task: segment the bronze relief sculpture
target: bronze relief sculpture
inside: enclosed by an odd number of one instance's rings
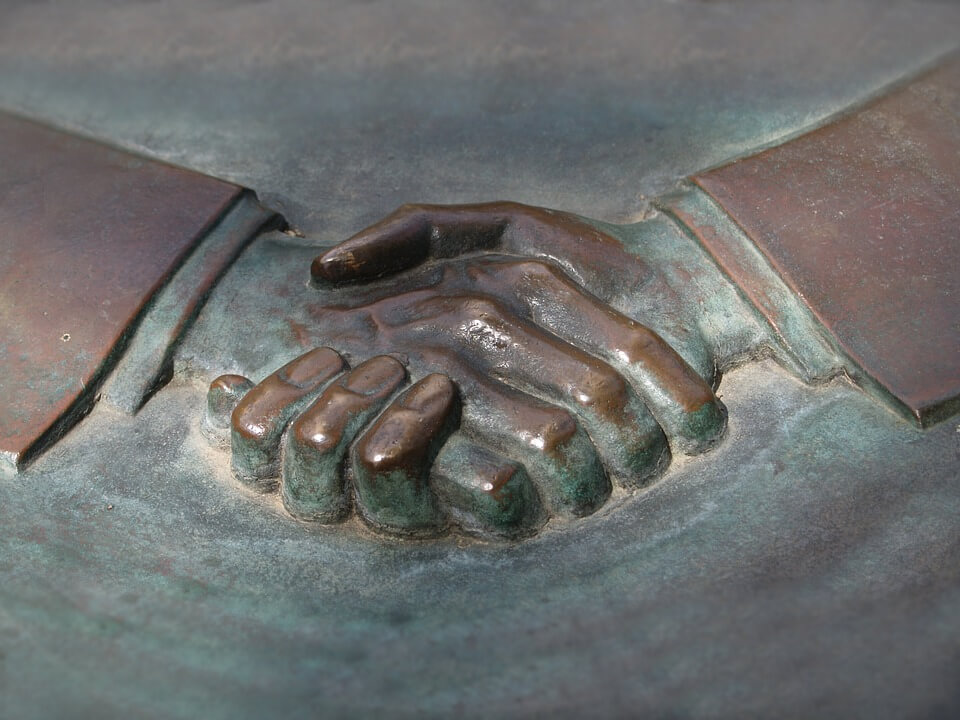
[[[409,206],[317,257],[311,265],[312,280],[323,300],[312,302],[308,310],[319,335],[362,362],[352,371],[331,348],[310,350],[254,386],[247,379],[227,376],[213,380],[209,395],[208,427],[229,428],[234,473],[242,480],[271,487],[280,475],[283,504],[297,517],[328,522],[341,519],[352,504],[375,529],[407,536],[442,533],[450,522],[471,533],[514,538],[535,532],[549,516],[583,516],[603,505],[613,487],[637,488],[663,472],[673,453],[696,454],[708,449],[723,433],[726,412],[709,384],[718,379],[715,360],[709,352],[698,355],[705,379],[656,332],[614,309],[600,297],[625,299],[643,287],[652,271],[612,236],[569,214],[510,203],[455,207]],[[598,289],[596,295],[575,282],[565,269]],[[705,339],[691,335],[687,343],[706,350]],[[414,386],[393,399],[410,374]]]
[[[169,3],[15,4],[0,11],[0,106],[0,152],[0,717],[527,716],[956,716],[960,393],[956,263],[958,64],[940,52],[956,44],[957,9],[942,3],[613,3],[582,5],[329,3],[274,0],[169,12]]]
[[[906,89],[825,130],[742,162],[702,174],[685,190],[660,200],[661,213],[628,227],[602,226],[568,213],[509,202],[451,206],[408,205],[314,258],[310,266],[310,295],[299,295],[304,306],[303,338],[319,343],[254,386],[247,377],[228,375],[215,379],[209,389],[206,428],[229,436],[233,473],[242,481],[269,491],[278,487],[286,510],[299,519],[328,523],[343,520],[352,508],[375,531],[416,538],[442,534],[452,527],[480,537],[514,539],[535,534],[548,519],[586,516],[601,507],[615,490],[632,491],[664,473],[672,455],[699,455],[723,435],[727,411],[714,393],[723,369],[768,354],[805,380],[816,383],[845,372],[893,408],[926,425],[954,411],[960,382],[947,355],[957,327],[950,313],[929,318],[919,335],[944,346],[923,370],[874,338],[874,358],[860,350],[862,340],[828,323],[837,303],[871,323],[870,308],[855,308],[836,291],[797,302],[791,271],[803,274],[818,256],[805,250],[807,238],[773,235],[774,248],[757,253],[758,232],[777,219],[749,219],[750,205],[761,192],[753,176],[768,171],[775,186],[781,173],[801,192],[824,194],[818,176],[805,177],[806,145],[835,152],[841,166],[852,151],[875,172],[891,172],[892,161],[873,150],[887,138],[870,118],[885,113],[909,127],[907,143],[951,146],[953,109],[931,104],[927,125],[902,117]],[[957,60],[922,81],[938,90],[957,86]],[[957,283],[948,273],[927,286],[928,306],[937,306]],[[938,181],[922,168],[905,192],[928,198]],[[852,226],[839,210],[835,221],[854,233],[870,221],[869,211]],[[739,227],[709,193],[749,220]],[[933,269],[932,251],[916,261]],[[837,230],[813,226],[812,237]],[[783,267],[778,250],[797,265]],[[658,256],[655,248],[682,244]],[[879,272],[897,271],[888,261]]]

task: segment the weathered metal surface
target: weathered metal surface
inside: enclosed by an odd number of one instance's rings
[[[0,716],[13,719],[59,717],[365,717],[661,717],[955,717],[957,708],[960,511],[957,432],[948,423],[920,432],[850,386],[806,387],[769,364],[733,371],[721,385],[731,416],[730,435],[715,451],[696,458],[643,496],[613,503],[599,514],[516,545],[467,543],[456,538],[400,544],[365,535],[357,523],[328,527],[292,522],[274,497],[244,492],[219,454],[209,453],[196,425],[205,401],[201,385],[164,388],[135,418],[98,410],[13,482],[0,482]]]
[[[857,364],[901,402],[924,424],[941,419],[960,409],[960,119],[960,59],[955,59],[837,122],[779,147],[694,177],[696,182],[716,199],[749,234],[783,278],[799,294]],[[705,235],[704,241],[747,289],[758,285],[729,254],[726,246]]]
[[[409,3],[284,0],[245,3],[216,0],[75,0],[69,4],[5,3],[0,20],[0,104],[256,189],[261,198],[304,232],[333,241],[369,224],[405,202],[457,203],[509,199],[616,222],[639,218],[653,198],[684,177],[809,126],[956,45],[960,6],[941,0],[819,0],[815,2],[607,0],[587,6],[566,0],[529,4],[506,0],[465,3],[413,0]],[[105,17],[115,31],[103,32]]]
[[[176,357],[178,377],[132,418],[102,407],[15,481],[0,475],[0,716],[11,717],[515,716],[953,716],[957,715],[960,464],[954,428],[946,423],[921,433],[845,384],[805,387],[769,364],[728,372],[719,390],[731,413],[729,435],[716,451],[676,464],[676,472],[641,498],[620,498],[560,533],[549,529],[523,544],[490,545],[454,538],[400,544],[369,536],[356,521],[333,529],[291,522],[276,497],[254,494],[233,480],[223,454],[210,449],[197,424],[208,380],[223,371],[261,378],[313,345],[305,271],[318,249],[273,235],[252,246],[222,281]],[[839,108],[956,43],[960,7],[953,3],[848,0],[812,3],[685,2],[535,3],[327,3],[293,0],[248,3],[85,0],[66,4],[7,3],[0,26],[0,102],[255,187],[301,227],[330,244],[406,201],[459,202],[505,197],[601,217],[639,217],[644,199],[689,173],[769,142]],[[656,309],[676,306],[666,284],[647,286],[633,310],[679,349],[687,325],[720,347],[758,346],[721,332],[732,289],[655,217],[626,235],[630,250],[685,283],[697,312],[673,324]]]
[[[823,328],[799,297],[778,276],[755,244],[717,204],[714,200],[692,183],[683,183],[680,188],[657,201],[657,207],[675,219],[706,249],[725,275],[738,283],[738,288],[768,323],[782,351],[778,355],[779,362],[808,382],[824,381],[841,372],[844,363]]]
[[[138,325],[121,359],[103,388],[102,399],[128,413],[136,412],[150,396],[170,379],[173,373],[173,358],[177,345],[189,329],[213,288],[230,265],[259,233],[282,224],[282,218],[260,205],[253,192],[245,191],[211,230],[151,301],[149,312]]]
[[[63,431],[55,423],[67,414],[83,412],[79,404],[88,399],[134,320],[169,274],[240,193],[239,187],[81,139],[14,117],[0,113],[0,355],[4,367],[0,378],[0,450],[10,462],[21,463],[48,433]]]
[[[712,448],[724,433],[727,415],[709,384],[732,357],[748,352],[759,337],[750,331],[750,311],[728,284],[706,308],[700,284],[717,287],[719,278],[693,242],[686,240],[672,262],[685,264],[688,272],[671,278],[669,261],[646,262],[638,255],[685,237],[677,226],[662,218],[629,227],[600,227],[572,214],[514,203],[502,202],[460,206],[407,206],[313,259],[310,284],[288,279],[280,272],[290,261],[268,262],[273,278],[232,295],[232,307],[206,312],[186,348],[207,356],[238,343],[234,327],[252,317],[278,316],[297,331],[297,340],[310,350],[250,390],[232,413],[232,466],[238,479],[270,491],[279,483],[285,503],[296,515],[324,522],[341,522],[350,506],[377,530],[398,535],[441,535],[454,528],[487,537],[512,538],[531,534],[549,518],[556,524],[593,513],[611,498],[635,491],[664,475],[672,456],[696,455]],[[307,384],[281,381],[288,369],[319,355],[337,357],[330,347],[360,362],[379,352],[400,357],[415,389],[429,377],[455,383],[458,402],[406,406],[404,398],[382,398],[383,416],[357,420],[341,434],[339,461],[316,462],[304,471],[295,442],[286,442],[281,468],[282,436],[289,424],[300,428],[306,413],[327,413],[325,385],[347,367],[337,367]],[[286,335],[262,321],[247,328],[274,350],[287,348]],[[230,377],[212,382],[208,407],[220,407],[237,384]],[[646,318],[677,336],[699,371],[642,319]],[[302,249],[284,244],[288,258],[296,258]],[[308,513],[297,511],[297,501],[319,509]],[[480,457],[489,477],[471,464]],[[631,314],[620,312],[609,303],[624,304]],[[291,484],[299,488],[291,504]]]

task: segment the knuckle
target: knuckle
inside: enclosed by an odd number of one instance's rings
[[[382,471],[388,469],[392,462],[392,454],[378,442],[374,439],[373,441],[361,442],[357,454],[357,460],[364,469],[371,473],[377,473]]]
[[[502,324],[506,318],[508,314],[504,307],[491,298],[477,295],[478,296],[468,296],[464,301],[460,311],[463,320],[472,321],[490,322]]]
[[[497,309],[495,303],[491,300],[482,296],[470,296],[464,301],[463,310],[469,317],[479,318],[496,313]]]
[[[394,212],[395,215],[413,215],[422,212],[424,208],[423,204],[411,203],[402,203]]]
[[[577,432],[579,426],[576,419],[572,413],[565,409],[557,408],[549,411],[537,425],[531,428],[532,439],[531,444],[536,451],[545,454],[550,454],[567,443]]]
[[[578,402],[584,405],[598,405],[605,406],[622,403],[628,392],[626,382],[620,374],[611,367],[606,365],[597,364],[586,369],[580,377],[574,387],[574,393]]]
[[[523,275],[540,278],[548,280],[559,280],[563,278],[563,272],[551,262],[541,259],[530,258],[517,261],[515,266]]]

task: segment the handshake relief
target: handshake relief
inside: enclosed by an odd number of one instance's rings
[[[453,528],[484,537],[518,538],[536,533],[551,516],[585,516],[603,505],[615,487],[636,488],[664,471],[673,453],[694,454],[708,449],[724,433],[726,414],[701,366],[699,373],[655,331],[611,306],[610,297],[628,291],[653,272],[614,237],[572,215],[513,203],[462,206],[407,206],[317,257],[310,270],[317,301],[310,312],[331,345],[307,351],[255,385],[243,376],[226,375],[213,380],[208,395],[206,427],[230,437],[233,471],[239,479],[268,491],[278,487],[286,509],[297,518],[325,523],[339,522],[354,510],[376,531],[405,536],[434,536]]]

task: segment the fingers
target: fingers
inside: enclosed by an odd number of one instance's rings
[[[611,308],[586,292],[555,266],[544,261],[509,258],[488,258],[472,263],[465,274],[476,291],[507,299],[516,311],[557,335],[590,351],[627,370],[636,387],[678,451],[693,455],[708,448],[722,435],[726,423],[726,412],[710,386],[654,331]]]
[[[494,202],[468,205],[405,205],[383,220],[363,230],[317,257],[310,268],[316,282],[336,284],[369,280],[414,267],[430,258],[456,257],[465,253],[498,247],[512,253],[553,258],[576,277],[590,281],[592,286],[605,287],[612,283],[630,288],[649,274],[649,269],[623,246],[620,240],[571,214],[512,202]]]
[[[441,349],[423,349],[414,356],[421,365],[445,372],[455,380],[463,396],[462,430],[522,464],[535,482],[539,484],[548,507],[553,514],[583,516],[599,508],[608,498],[612,488],[593,443],[578,422],[574,413],[486,377],[460,358],[457,353]]]
[[[441,528],[448,515],[472,533],[508,538],[529,534],[547,519],[546,506],[556,515],[586,515],[603,504],[612,488],[594,447],[572,413],[480,375],[451,352],[433,349],[415,354],[419,367],[440,367],[456,377],[458,386],[472,399],[464,416],[466,433],[505,453],[511,460],[460,438],[433,464],[433,489],[444,512],[434,515],[436,529]],[[351,494],[345,467],[350,446],[355,454],[363,452],[360,444],[354,445],[355,438],[406,380],[404,365],[390,356],[377,356],[336,379],[290,424],[283,441],[281,498],[288,512],[301,519],[328,523],[342,520],[350,509]],[[225,375],[211,383],[207,401],[210,426],[226,423],[252,383],[242,376]],[[442,444],[451,429],[448,422],[418,422],[418,433],[398,443],[400,455]],[[421,396],[401,398],[380,421],[389,426],[391,415],[410,415],[411,408],[436,419],[444,406],[434,409]],[[276,375],[268,377],[254,397],[289,392],[284,383],[276,383]],[[429,475],[429,451],[411,477]],[[377,518],[376,509],[365,511],[363,499],[357,503],[365,517]],[[371,426],[367,444],[375,445],[376,434]],[[540,501],[539,485],[548,503]],[[257,404],[269,404],[262,396]]]
[[[608,364],[551,335],[534,325],[517,318],[499,303],[489,298],[473,296],[430,297],[417,303],[415,310],[421,317],[422,341],[441,342],[460,353],[481,372],[528,392],[541,395],[577,413],[612,475],[624,485],[635,485],[658,473],[669,457],[666,440],[659,426],[622,376]]]
[[[429,484],[429,471],[440,448],[459,423],[460,405],[457,389],[446,375],[431,374],[415,384],[388,407],[361,436],[352,455],[353,478],[358,501],[358,509],[365,520],[376,528],[393,534],[426,536],[436,534],[443,530],[446,519]]]
[[[318,282],[339,283],[368,280],[413,267],[430,257],[452,257],[466,252],[495,246],[509,221],[514,203],[490,203],[481,205],[441,206],[405,205],[381,221],[365,229],[316,258],[311,267],[312,278]]]
[[[279,452],[281,436],[291,419],[317,396],[324,386],[347,366],[336,352],[328,348],[316,348],[291,361],[251,389],[236,406],[231,415],[231,433],[232,465],[235,475],[244,482],[266,487],[271,487],[279,473]]]
[[[342,518],[349,509],[349,498],[343,478],[343,465],[348,449],[356,434],[386,402],[405,380],[406,372],[402,364],[390,356],[379,356],[366,361],[332,384],[293,423],[287,435],[283,457],[283,478],[281,495],[284,505],[291,514],[302,519],[333,522]]]
[[[535,487],[523,466],[462,439],[452,438],[444,447],[437,458],[431,478],[432,485],[455,523],[466,532],[483,536],[494,536],[506,539],[515,539],[533,534],[543,525],[547,517]]]
[[[427,258],[429,253],[429,222],[423,214],[410,206],[403,206],[390,215],[315,258],[311,266],[311,275],[315,281],[337,283],[368,280],[415,266]]]
[[[229,447],[230,441],[230,422],[232,413],[239,402],[254,386],[253,382],[245,377],[233,374],[225,374],[212,381],[208,389],[206,409],[204,420],[201,426],[203,434],[217,446]]]

